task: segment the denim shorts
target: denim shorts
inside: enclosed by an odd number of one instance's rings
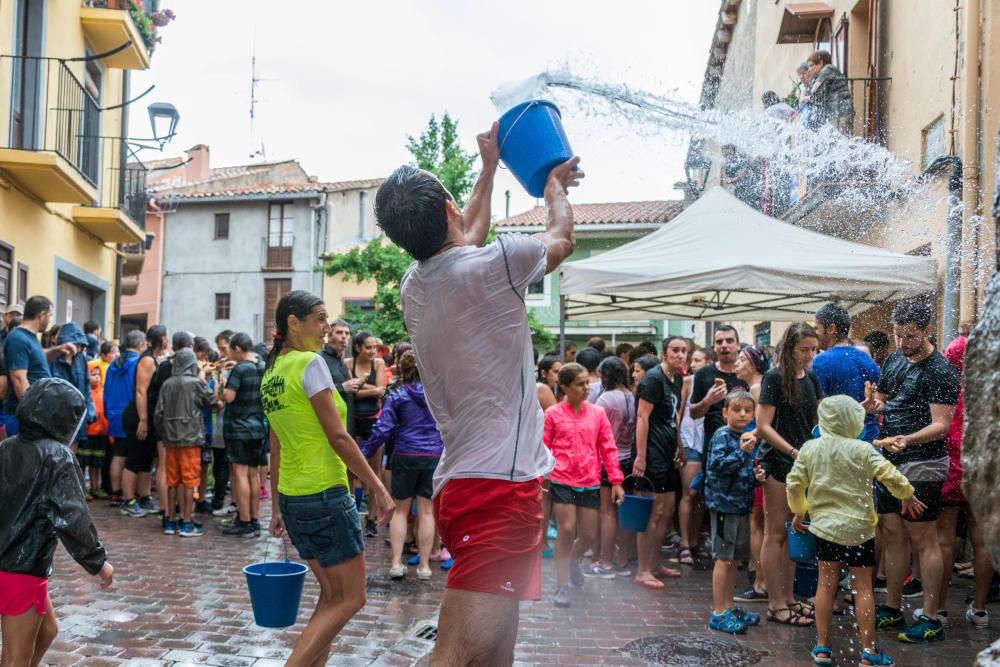
[[[686,461],[689,463],[704,463],[703,453],[690,447],[685,446],[684,450],[686,457]]]
[[[348,493],[346,487],[336,486],[319,493],[302,496],[287,496],[279,493],[279,506],[286,529],[301,558],[305,560],[316,560],[321,567],[329,567],[349,561],[365,551],[360,519],[353,495]]]

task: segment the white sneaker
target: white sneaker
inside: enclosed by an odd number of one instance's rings
[[[965,615],[966,620],[974,626],[978,628],[988,628],[990,625],[990,616],[988,610],[975,610],[971,604],[967,609]]]
[[[416,575],[419,580],[429,580],[432,576],[432,572],[429,568],[425,570],[418,568],[416,571]]]
[[[948,613],[946,610],[938,611],[937,619],[944,627],[948,627]],[[918,608],[913,611],[913,619],[915,623],[923,613],[923,608]]]
[[[395,579],[400,579],[404,578],[407,572],[407,568],[405,565],[401,565],[401,566],[389,569],[389,574],[390,578]]]

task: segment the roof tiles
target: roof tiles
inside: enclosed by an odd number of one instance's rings
[[[650,201],[572,204],[575,225],[613,225],[666,223],[682,211],[684,203],[680,200],[658,200]],[[547,207],[538,206],[530,210],[496,222],[497,228],[526,227],[534,227],[545,228]]]

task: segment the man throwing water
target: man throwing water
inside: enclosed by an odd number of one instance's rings
[[[555,269],[574,251],[573,216],[566,192],[583,178],[576,157],[552,169],[544,192],[548,209],[547,232],[533,236],[510,233],[485,246],[491,220],[490,202],[499,155],[497,122],[489,132],[477,136],[483,167],[464,213],[436,177],[414,167],[402,166],[388,177],[375,196],[377,223],[387,236],[417,260],[402,278],[400,289],[407,329],[412,339],[429,406],[443,439],[444,452],[434,478],[435,514],[443,541],[455,559],[441,608],[438,637],[431,665],[512,664],[518,625],[519,601],[541,599],[541,478],[552,470],[555,461],[542,443],[543,417],[536,396],[531,342],[524,299],[527,287]]]

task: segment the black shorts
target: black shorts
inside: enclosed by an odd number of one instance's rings
[[[391,482],[391,495],[396,500],[403,500],[418,496],[429,500],[433,494],[433,476],[440,457],[430,456],[412,456],[396,454],[392,459],[393,471]]]
[[[249,467],[259,467],[264,445],[264,439],[226,439],[226,451],[231,464],[248,466]]]
[[[152,437],[148,437],[142,441],[133,436],[127,436],[124,438],[126,451],[125,469],[133,473],[146,473],[151,472],[153,464],[157,456],[157,441]]]
[[[112,438],[113,442],[111,444],[111,456],[116,457],[125,458],[127,455],[127,448],[126,444],[129,436]]]
[[[768,476],[785,485],[787,476],[790,472],[794,464],[793,460],[771,448],[761,459],[761,466],[767,471]]]
[[[942,496],[944,481],[935,482],[917,481],[911,483],[914,488],[916,497],[928,507],[919,517],[902,516],[905,521],[914,522],[926,522],[935,521],[940,517],[942,506]],[[881,483],[876,480],[874,485],[875,489],[875,502],[877,514],[901,514],[902,506],[901,501],[893,496]]]
[[[876,563],[875,550],[875,541],[872,539],[860,545],[854,546],[845,546],[828,541],[814,535],[817,557],[818,561],[839,562],[849,567],[865,568],[870,567],[875,567]]]
[[[269,464],[270,446],[269,437],[264,439],[263,444],[262,450],[258,462],[258,467],[267,468]]]
[[[599,489],[593,489],[577,490],[572,487],[552,481],[550,481],[550,494],[553,503],[558,503],[572,505],[579,507],[592,509],[596,510],[600,510],[600,494]]]
[[[632,458],[619,461],[619,466],[624,476],[628,477],[631,473],[632,469]],[[601,486],[609,488],[612,486],[608,478],[606,469],[602,465],[601,476]]]
[[[681,484],[680,475],[678,469],[672,466],[668,468],[663,466],[651,469],[647,468],[643,476],[651,482],[654,492],[659,494],[676,492],[680,490]]]
[[[354,423],[355,437],[359,440],[366,440],[370,438],[372,430],[377,420],[377,416],[355,416]]]

